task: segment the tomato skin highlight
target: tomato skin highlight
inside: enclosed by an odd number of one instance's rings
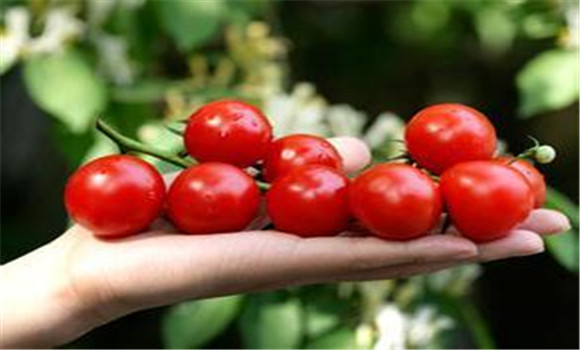
[[[517,159],[513,157],[499,157],[495,159],[503,164],[509,165],[519,171],[528,181],[532,189],[534,196],[534,208],[540,208],[544,205],[546,197],[546,183],[543,174],[532,164],[530,162],[523,159]]]
[[[438,186],[431,178],[421,171],[409,165],[397,163],[388,163],[375,166],[359,175],[352,183],[349,192],[349,200],[351,212],[375,235],[382,238],[393,240],[407,240],[426,235],[439,222],[442,212],[442,200]]]
[[[414,160],[421,166],[437,174],[441,174],[444,170],[461,162],[477,160],[488,160],[492,158],[496,148],[497,139],[494,127],[486,117],[475,109],[459,104],[452,104],[438,104],[422,109],[409,122],[405,131],[405,140],[408,151]]]
[[[264,157],[272,138],[272,128],[267,118],[255,107],[240,101],[232,100],[220,100],[207,104],[196,111],[190,116],[184,135],[185,146],[189,155],[200,162],[221,162],[230,164],[240,167],[247,167],[253,165]]]
[[[266,196],[268,213],[275,227],[279,230],[304,237],[325,236],[335,235],[346,230],[350,216],[348,206],[348,192],[349,180],[337,170],[322,165],[309,165],[296,168],[274,181]]]
[[[240,169],[232,165],[223,163],[203,163],[189,168],[180,173],[170,187],[167,197],[167,214],[171,220],[180,230],[190,234],[199,234],[233,232],[245,229],[256,216],[258,210],[260,198],[259,190],[252,177]]]
[[[323,165],[338,170],[342,170],[342,159],[338,152],[331,143],[319,136],[303,134],[293,134],[275,140],[271,145],[264,160],[264,176],[267,181],[273,181],[277,178],[286,175],[295,168],[307,165]]]
[[[501,238],[505,236],[529,215],[534,205],[534,195],[527,180],[518,170],[495,161],[474,161],[459,164],[444,172],[440,181],[440,186],[447,209],[453,223],[461,234],[476,242],[485,242]]]
[[[165,187],[162,177],[154,167],[140,158],[126,155],[112,155],[96,159],[82,166],[69,178],[65,190],[65,204],[67,211],[74,221],[83,227],[93,232],[95,236],[107,238],[123,237],[138,233],[148,227],[159,215],[162,209],[165,195]]]

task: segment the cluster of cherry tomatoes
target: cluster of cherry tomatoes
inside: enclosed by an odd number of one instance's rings
[[[240,101],[222,100],[205,105],[190,116],[183,137],[187,154],[199,163],[189,167],[179,174],[167,190],[162,177],[153,166],[141,159],[131,155],[114,155],[101,158],[84,165],[70,178],[65,191],[65,202],[68,212],[76,222],[102,237],[121,237],[141,232],[162,214],[181,231],[191,234],[204,234],[241,231],[257,217],[264,197],[266,211],[276,229],[305,237],[336,235],[358,222],[374,235],[387,239],[406,240],[428,234],[440,223],[445,212],[452,223],[461,234],[475,241],[486,241],[500,238],[525,219],[533,208],[544,203],[546,186],[542,174],[528,161],[512,157],[495,157],[497,139],[495,129],[485,116],[470,107],[457,104],[440,104],[423,109],[411,119],[406,128],[405,137],[408,159],[374,165],[351,180],[344,174],[341,156],[330,142],[318,136],[299,134],[273,139],[272,128],[266,117],[256,108]]]

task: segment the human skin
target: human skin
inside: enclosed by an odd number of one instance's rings
[[[427,273],[462,264],[494,260],[540,253],[544,248],[541,236],[565,231],[571,227],[566,217],[559,212],[538,208],[516,229],[505,238],[484,244],[476,244],[455,234],[433,235],[405,242],[387,241],[353,232],[347,232],[338,237],[303,238],[271,230],[261,230],[267,223],[267,217],[258,218],[247,231],[234,234],[188,235],[180,234],[167,222],[159,219],[149,231],[124,239],[102,240],[76,224],[53,241],[38,249],[0,267],[0,348],[46,348],[62,345],[105,323],[136,311],[187,300],[213,297],[238,293],[272,290],[289,286],[345,281],[388,279]],[[330,139],[341,155],[347,172],[355,172],[366,166],[370,160],[369,150],[359,141],[352,138]],[[167,176],[166,181],[170,183],[175,176]]]

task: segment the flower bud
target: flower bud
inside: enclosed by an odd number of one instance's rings
[[[536,161],[537,161],[541,164],[546,164],[550,163],[555,159],[556,155],[556,150],[551,146],[547,145],[544,145],[540,146],[536,149],[534,157]]]

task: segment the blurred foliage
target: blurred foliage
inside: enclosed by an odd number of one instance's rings
[[[158,14],[162,28],[174,39],[178,47],[183,51],[190,51],[196,47],[206,42],[216,34],[220,28],[221,20],[226,9],[225,3],[219,0],[213,1],[156,1],[155,5],[158,9]]]
[[[93,72],[93,68],[83,57],[81,53],[72,50],[68,50],[52,55],[32,56],[25,62],[24,76],[30,94],[34,101],[42,108],[59,119],[72,133],[83,133],[91,128],[93,118],[104,110],[107,104],[105,83]],[[58,82],[58,89],[52,88],[47,88],[47,82]]]
[[[524,67],[517,77],[517,83],[521,96],[521,101],[520,112],[522,116],[528,117],[563,108],[576,101],[580,92],[578,76],[580,75],[578,49],[570,50],[556,49],[544,52],[536,57]]]
[[[114,145],[90,128],[97,116],[104,117],[124,133],[161,148],[177,152],[182,146],[180,139],[166,129],[167,124],[183,118],[205,102],[222,97],[237,97],[259,105],[274,124],[276,136],[296,132],[359,136],[369,144],[377,161],[403,151],[396,141],[401,139],[405,121],[388,110],[373,116],[346,104],[330,104],[311,83],[291,81],[287,53],[293,45],[280,34],[276,16],[280,3],[261,0],[232,1],[136,0],[104,1],[100,0],[14,0],[1,1],[0,70],[3,74],[21,63],[25,83],[32,100],[53,119],[53,139],[73,168],[90,159],[117,151]],[[245,348],[370,348],[381,349],[455,347],[468,333],[469,343],[486,349],[495,345],[482,317],[467,296],[471,286],[481,271],[477,264],[403,280],[304,287],[286,291],[185,302],[170,308],[162,321],[162,338],[167,348],[199,348],[209,346],[224,332],[236,332]],[[469,50],[481,60],[503,60],[525,45],[536,45],[538,54],[522,66],[514,82],[520,94],[519,111],[522,117],[544,116],[578,102],[578,2],[552,0],[522,1],[475,0],[451,1],[410,1],[387,5],[398,9],[395,16],[384,23],[383,34],[398,42],[430,51],[462,54],[458,43],[470,43]],[[578,206],[553,188],[548,193],[547,206],[561,210],[571,218],[574,227],[568,234],[547,238],[547,247],[558,261],[572,272],[578,272]],[[339,26],[324,35],[357,35],[353,28]],[[148,158],[163,172],[176,170],[172,165]],[[406,64],[381,57],[387,67]],[[332,15],[316,14],[318,21],[333,20]],[[435,94],[448,97],[448,93],[434,85]]]
[[[222,332],[235,317],[240,307],[242,299],[240,295],[224,297],[181,303],[170,310],[166,315],[163,325],[163,334],[165,343],[167,348],[179,349],[190,348],[197,348],[205,344],[210,340]]]
[[[568,232],[546,238],[546,243],[548,248],[561,264],[570,270],[577,273],[579,266],[579,247],[580,243],[578,238],[579,224],[579,206],[573,202],[564,195],[552,188],[548,188],[547,194],[546,207],[559,210],[565,214],[570,220],[572,228]]]
[[[242,342],[245,348],[252,349],[291,349],[298,348],[301,344],[303,328],[302,319],[303,309],[299,298],[283,295],[283,292],[273,292],[275,293],[252,295],[247,297],[243,312],[240,318],[240,329],[242,337]]]

